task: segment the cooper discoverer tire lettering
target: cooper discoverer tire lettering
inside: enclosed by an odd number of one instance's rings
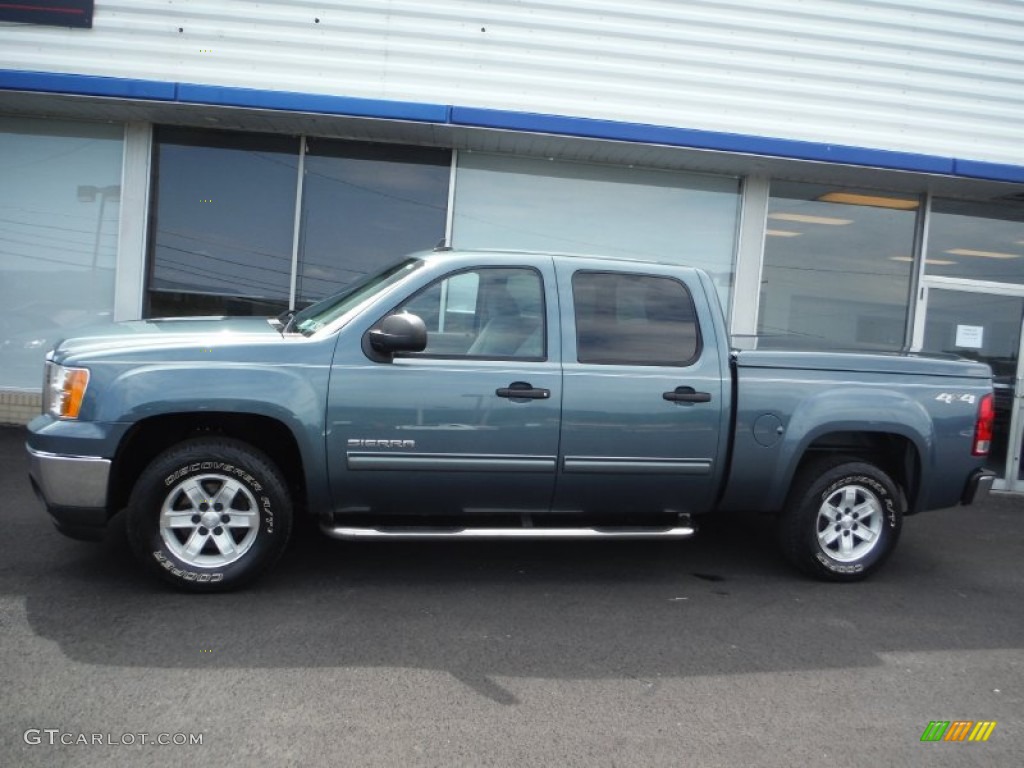
[[[191,591],[224,591],[248,583],[272,566],[283,553],[291,531],[292,506],[284,479],[278,469],[264,453],[242,441],[223,437],[206,437],[189,440],[172,447],[152,461],[139,478],[131,494],[128,513],[128,534],[134,553],[148,568],[179,588]]]
[[[779,523],[780,542],[784,555],[802,571],[822,580],[837,581],[856,581],[864,578],[879,568],[895,547],[901,531],[903,514],[903,497],[895,483],[880,468],[854,457],[832,456],[811,462],[798,473]]]

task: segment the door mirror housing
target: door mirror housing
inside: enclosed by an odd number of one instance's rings
[[[368,335],[370,344],[375,351],[390,356],[400,352],[422,352],[427,346],[427,331],[424,321],[417,315],[407,312],[402,312],[387,316],[380,322],[379,327],[369,331]]]

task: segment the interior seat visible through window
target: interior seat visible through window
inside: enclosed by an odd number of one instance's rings
[[[428,334],[428,344],[422,356],[453,358],[462,357],[543,359],[545,354],[545,339],[543,285],[540,274],[532,269],[521,267],[494,267],[458,272],[432,283],[394,311],[409,311],[424,320]]]

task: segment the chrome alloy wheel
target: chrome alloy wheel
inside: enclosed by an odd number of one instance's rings
[[[872,491],[860,485],[845,485],[835,490],[820,506],[817,518],[817,537],[822,550],[831,558],[839,562],[851,562],[863,558],[873,550],[880,540],[885,517],[882,503]]]
[[[244,556],[256,540],[259,528],[258,507],[254,496],[243,484],[227,475],[217,474],[205,474],[191,477],[179,483],[166,495],[161,509],[159,526],[161,538],[170,551],[184,563],[196,567],[219,567],[234,562]]]

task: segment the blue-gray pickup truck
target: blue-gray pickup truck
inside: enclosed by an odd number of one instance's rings
[[[44,413],[29,424],[30,479],[59,530],[76,538],[99,538],[114,513],[127,508],[128,539],[142,563],[180,588],[201,591],[233,588],[263,573],[281,556],[299,512],[311,515],[328,535],[339,539],[529,537],[600,538],[684,538],[693,534],[700,515],[735,510],[777,514],[782,552],[802,571],[832,581],[857,580],[876,570],[895,547],[905,515],[976,501],[989,491],[994,476],[983,468],[993,421],[991,370],[974,362],[900,355],[732,350],[715,287],[701,271],[658,263],[542,254],[438,251],[415,255],[336,296],[278,318],[190,318],[130,322],[57,344],[45,364]]]

